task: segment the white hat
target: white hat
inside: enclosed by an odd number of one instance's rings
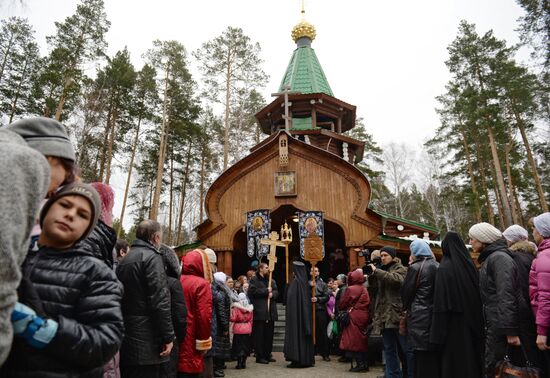
[[[526,240],[528,239],[528,231],[522,227],[514,224],[506,229],[502,234],[505,238],[507,240],[513,243],[515,243],[519,241]]]
[[[216,272],[214,275],[214,280],[222,284],[225,284],[227,277],[225,273],[221,272]]]
[[[486,244],[490,244],[502,238],[502,232],[489,223],[483,222],[482,223],[478,223],[472,226],[469,231],[469,237],[477,240],[482,243]]]
[[[535,227],[540,234],[543,238],[550,238],[550,212],[546,212],[546,213],[541,214],[534,218],[533,221]]]
[[[217,259],[216,254],[212,249],[208,248],[207,247],[204,251],[208,257],[209,263],[214,264],[218,263],[217,262]]]

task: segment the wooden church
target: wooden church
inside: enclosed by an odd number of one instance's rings
[[[368,179],[355,165],[363,159],[364,143],[342,134],[355,126],[356,107],[335,97],[311,45],[316,33],[313,25],[303,20],[291,30],[296,46],[280,85],[278,97],[254,116],[262,131],[270,136],[252,149],[249,155],[226,170],[210,187],[205,199],[205,207],[208,218],[198,226],[198,240],[218,253],[218,269],[235,277],[249,270],[251,259],[247,254],[246,213],[258,209],[269,209],[272,230],[278,231],[285,222],[292,228],[293,235],[298,235],[296,213],[300,211],[322,211],[324,216],[325,261],[319,264],[322,276],[327,277],[329,255],[338,249],[343,250],[347,266],[350,270],[363,265],[363,259],[358,251],[363,248],[375,249],[389,244],[408,255],[408,241],[401,238],[413,235],[433,239],[438,233],[437,229],[369,209],[371,189]],[[274,277],[279,282],[284,281],[285,259],[279,257]],[[290,259],[300,258],[299,242],[296,236],[289,246]]]

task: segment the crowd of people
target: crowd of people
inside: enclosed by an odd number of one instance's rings
[[[236,369],[246,369],[249,356],[254,356],[256,364],[273,364],[274,327],[278,319],[277,302],[285,303],[286,328],[283,354],[289,369],[314,367],[316,355],[328,362],[332,355],[351,363],[350,372],[369,371],[369,339],[378,334],[383,340],[384,377],[495,377],[505,357],[540,370],[540,376],[549,376],[550,360],[548,333],[550,326],[550,212],[531,218],[533,244],[526,229],[516,224],[502,232],[487,222],[473,225],[469,231],[469,244],[477,258],[476,262],[458,233],[448,232],[441,243],[442,259],[438,264],[428,242],[420,238],[411,242],[409,262],[404,265],[390,245],[372,252],[368,265],[323,281],[316,266],[311,270],[301,261],[292,262],[292,280],[281,294],[267,264],[256,260],[247,273],[234,279],[218,269],[216,253],[205,245],[188,252],[180,260],[172,248],[163,244],[161,224],[150,219],[139,222],[133,244],[117,238],[113,225],[114,190],[104,183],[82,183],[77,174],[76,154],[62,124],[46,117],[18,121],[0,130],[0,201],[2,205],[0,243],[0,377],[223,377],[228,361],[236,361]],[[343,261],[341,250],[333,259]]]

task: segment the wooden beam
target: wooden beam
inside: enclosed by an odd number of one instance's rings
[[[224,273],[229,276],[232,276],[232,251],[225,251],[224,253],[223,251],[224,257],[224,262],[225,266],[224,269]]]

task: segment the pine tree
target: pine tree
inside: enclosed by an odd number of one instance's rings
[[[137,74],[136,81],[132,92],[129,97],[132,105],[129,109],[130,122],[133,126],[133,130],[128,133],[131,139],[129,143],[130,151],[130,157],[127,170],[127,177],[120,217],[120,224],[123,224],[132,175],[137,152],[140,147],[140,137],[142,134],[142,123],[149,121],[150,122],[155,119],[155,112],[159,102],[158,91],[156,81],[156,72],[154,68],[146,64],[142,68]],[[120,238],[121,229],[119,228],[117,232]]]
[[[36,84],[38,75],[42,66],[43,62],[40,56],[39,49],[34,37],[34,31],[26,18],[13,17],[6,20],[2,20],[0,28],[0,110],[6,117],[7,123],[11,123],[16,116],[27,114],[37,114],[38,108],[36,98],[40,96],[39,89]]]
[[[150,218],[157,220],[161,203],[162,183],[166,159],[169,149],[170,138],[173,132],[177,132],[177,129],[192,124],[197,117],[199,112],[197,101],[194,95],[195,84],[189,72],[185,48],[178,41],[165,41],[155,40],[152,48],[146,54],[147,59],[156,70],[160,77],[158,81],[158,87],[162,89],[162,98],[163,104],[162,121],[159,134],[153,138],[158,141],[156,181],[155,181],[150,213]]]
[[[358,169],[362,171],[367,177],[371,178],[376,177],[382,174],[382,171],[374,169],[382,164],[381,153],[382,155],[382,149],[377,144],[372,135],[366,131],[366,129],[363,118],[359,117],[356,121],[355,127],[346,132],[345,134],[361,142],[365,143],[363,160],[356,165]]]
[[[124,50],[117,52],[112,59],[108,58],[108,63],[106,67],[98,72],[96,82],[103,92],[102,96],[106,104],[106,115],[101,152],[100,171],[99,176],[101,182],[109,183],[112,169],[111,164],[114,153],[117,151],[117,140],[122,139],[125,132],[128,128],[129,118],[129,109],[132,104],[130,98],[130,94],[135,84],[136,77],[136,73],[134,68],[130,61],[129,51],[125,48]]]
[[[497,102],[493,80],[494,72],[493,68],[497,61],[509,59],[513,49],[507,48],[504,42],[496,39],[490,31],[481,37],[475,32],[475,26],[464,21],[459,26],[459,34],[448,48],[450,57],[446,64],[453,76],[453,80],[460,83],[461,87],[468,87],[477,94],[478,110],[480,117],[480,123],[489,140],[491,154],[493,177],[498,188],[497,199],[500,208],[499,215],[503,216],[503,227],[507,227],[513,223],[510,202],[504,181],[502,166],[497,144],[497,137],[504,132],[502,121],[499,116],[500,109]]]
[[[49,116],[54,115],[56,119],[60,120],[67,105],[80,91],[80,86],[84,76],[83,68],[85,64],[104,56],[107,44],[105,40],[105,35],[111,25],[105,14],[103,0],[83,0],[77,7],[76,12],[71,16],[67,17],[63,22],[55,22],[57,30],[56,34],[46,38],[51,50],[47,60],[46,69],[42,77],[42,82],[45,94],[44,115]]]
[[[249,37],[243,34],[242,29],[238,28],[228,27],[221,35],[203,44],[201,48],[193,54],[199,62],[206,88],[206,93],[213,101],[223,103],[225,108],[224,125],[224,141],[223,170],[227,168],[228,164],[229,152],[230,117],[232,100],[239,88],[260,88],[264,86],[268,77],[260,67],[262,61],[259,56],[261,51],[259,43],[252,43]]]

